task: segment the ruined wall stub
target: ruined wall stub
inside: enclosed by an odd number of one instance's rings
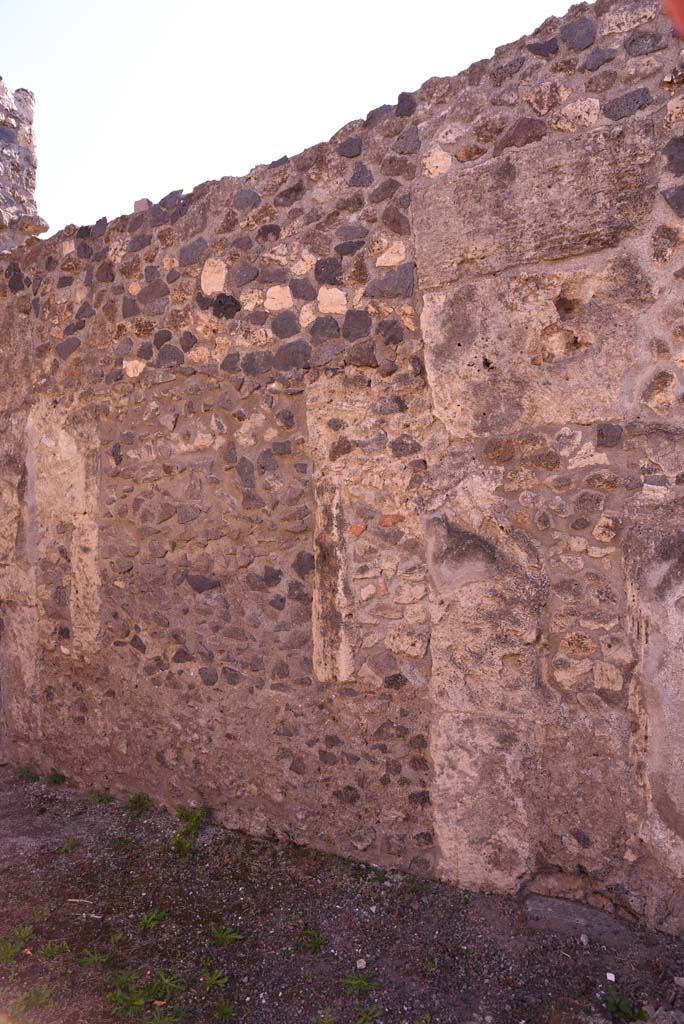
[[[47,225],[37,214],[35,201],[36,161],[33,125],[34,97],[27,89],[19,89],[12,93],[0,77],[0,252],[9,251],[27,238],[47,230]]]
[[[684,814],[681,663],[684,607],[683,506],[684,69],[676,43],[654,0],[602,1],[578,7],[453,79],[433,80],[299,156],[147,205],[131,215],[28,242],[4,258],[0,278],[0,619],[1,739],[5,756],[122,793],[143,787],[168,805],[204,798],[222,822],[485,889],[543,892],[591,900],[675,931],[684,928]]]

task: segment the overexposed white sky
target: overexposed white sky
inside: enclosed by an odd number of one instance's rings
[[[246,173],[250,169],[329,138],[337,129],[382,104],[395,102],[399,91],[413,91],[431,76],[450,76],[537,26],[549,15],[565,13],[571,0],[352,0],[241,0],[0,0],[0,74],[11,88],[27,87],[35,93],[38,154],[38,208],[53,232],[68,223],[85,224],[131,211],[137,198],[157,200],[176,188],[189,189],[205,180]]]

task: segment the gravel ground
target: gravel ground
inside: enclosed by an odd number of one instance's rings
[[[29,781],[5,766],[0,774],[0,1024],[112,1024],[126,1020],[202,1024],[231,1020],[247,1024],[564,1024],[649,1019],[667,1024],[684,1024],[684,944],[570,902],[533,896],[523,899],[469,894],[450,885],[382,871],[275,840],[259,840],[217,828],[193,814],[182,820],[138,802],[132,810],[118,801],[102,802],[59,781]],[[616,975],[612,991],[607,974]]]

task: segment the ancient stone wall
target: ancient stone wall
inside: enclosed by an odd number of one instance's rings
[[[48,225],[37,215],[35,200],[36,163],[33,124],[34,96],[29,90],[19,89],[12,93],[0,77],[0,252],[8,251],[23,242],[26,237],[36,235],[46,230]]]
[[[3,259],[0,277],[0,720],[6,757],[120,793],[143,788],[168,806],[203,799],[228,826],[282,833],[311,845],[489,890],[530,890],[587,899],[672,930],[684,928],[684,693],[679,672],[684,620],[684,311],[682,307],[684,184],[684,76],[678,47],[654,0],[605,1],[578,7],[453,79],[433,80],[295,158],[168,197],[129,216],[28,242]]]

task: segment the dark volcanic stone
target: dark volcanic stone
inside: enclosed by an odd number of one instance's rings
[[[361,367],[377,367],[378,363],[375,353],[374,339],[368,338],[363,340],[356,342],[349,347],[346,357],[349,364]]]
[[[618,445],[621,439],[623,432],[623,428],[618,424],[604,422],[597,425],[597,447],[608,448],[614,447]]]
[[[232,269],[232,279],[236,287],[241,287],[249,283],[257,278],[259,274],[259,268],[253,264],[241,261]]]
[[[172,332],[168,330],[164,329],[155,333],[153,341],[155,349],[160,349],[161,347],[172,339]]]
[[[521,117],[499,138],[494,151],[496,155],[507,148],[514,147],[519,148],[540,140],[547,134],[547,128],[545,122],[537,118]]]
[[[299,331],[299,321],[297,316],[292,310],[287,310],[279,313],[274,317],[271,326],[273,333],[279,338],[283,339],[291,337]]]
[[[56,345],[56,350],[59,356],[64,360],[65,360],[78,349],[81,343],[80,339],[74,336],[72,336],[67,339],[62,341]]]
[[[150,245],[152,241],[152,237],[151,233],[146,235],[138,235],[132,238],[129,243],[127,249],[128,253],[134,253],[140,251]]]
[[[349,182],[350,186],[357,187],[366,187],[372,184],[374,179],[371,171],[364,163],[359,161],[355,164],[353,173]]]
[[[189,573],[186,578],[189,584],[196,593],[203,593],[210,590],[215,589],[220,587],[220,582],[216,577],[203,574]]]
[[[3,143],[13,145],[17,140],[17,130],[6,126],[0,126],[0,143]]]
[[[415,264],[411,262],[405,264],[370,282],[365,290],[365,295],[369,297],[388,298],[409,298],[413,292]]]
[[[256,237],[259,242],[266,243],[275,241],[280,237],[281,229],[279,225],[275,223],[270,223],[261,226],[257,232]]]
[[[168,298],[170,291],[167,284],[162,279],[157,279],[142,288],[137,297],[137,301],[144,311],[150,313],[160,313],[164,311],[168,304]]]
[[[608,101],[604,104],[603,112],[606,117],[612,120],[619,120],[634,115],[637,111],[646,107],[652,103],[652,98],[651,94],[647,88],[640,88]]]
[[[195,335],[189,331],[186,331],[181,334],[180,341],[180,345],[183,352],[186,353],[192,350],[197,343],[197,339]]]
[[[675,176],[680,176],[684,175],[684,137],[675,137],[668,142],[663,151],[668,160],[667,170]]]
[[[290,289],[294,298],[304,301],[312,301],[316,298],[317,292],[315,288],[308,278],[294,277],[290,279]]]
[[[411,93],[403,92],[399,94],[396,110],[396,116],[401,117],[405,117],[412,116],[415,112],[417,108],[417,104],[414,96]]]
[[[403,340],[404,336],[404,329],[401,321],[394,319],[384,319],[378,325],[378,330],[386,345],[398,346]]]
[[[597,48],[591,51],[582,65],[580,70],[592,72],[596,71],[605,64],[614,60],[617,55],[617,50],[613,49],[607,49]]]
[[[300,338],[286,343],[279,347],[275,354],[274,365],[277,370],[303,369],[310,365],[311,347],[309,343]]]
[[[287,188],[282,190],[275,196],[274,201],[275,206],[280,207],[289,207],[304,196],[305,188],[303,182],[298,182]]]
[[[351,136],[339,144],[337,148],[337,153],[341,156],[347,158],[356,158],[362,153],[362,139],[358,136]]]
[[[410,234],[410,223],[407,217],[393,204],[389,204],[382,213],[382,221],[391,231],[400,236],[405,236]]]
[[[319,259],[315,264],[314,273],[318,284],[341,285],[342,261],[338,256]]]
[[[204,238],[198,238],[180,248],[179,259],[179,264],[181,267],[193,265],[201,260],[208,250],[209,246]]]
[[[257,377],[269,372],[273,366],[273,355],[270,351],[254,350],[243,354],[241,361],[241,368],[243,372],[249,376]]]
[[[378,203],[383,202],[392,197],[401,186],[398,180],[390,178],[381,183],[369,194],[369,198],[372,203]]]
[[[335,246],[335,252],[341,256],[347,256],[352,255],[364,247],[365,243],[364,239],[359,239],[355,240],[343,242]]]
[[[597,29],[596,22],[586,16],[582,16],[562,26],[560,33],[562,41],[572,50],[577,51],[582,51],[593,45],[596,37]]]
[[[420,145],[420,135],[417,126],[409,126],[401,132],[392,147],[395,152],[404,155],[409,155],[418,152]]]
[[[556,37],[551,37],[548,40],[527,44],[528,51],[537,56],[544,57],[551,57],[558,53],[559,47],[558,41]]]
[[[345,240],[350,240],[363,239],[367,238],[369,232],[367,228],[360,224],[351,223],[349,224],[341,224],[336,230],[336,235]]]
[[[258,192],[250,188],[245,187],[239,190],[236,194],[234,201],[234,206],[240,210],[247,210],[259,205],[261,198]]]
[[[667,42],[661,34],[653,30],[637,30],[631,34],[625,42],[625,48],[630,55],[634,57],[641,56],[664,49],[667,45]]]
[[[218,680],[218,671],[212,666],[208,666],[206,667],[200,667],[199,673],[202,683],[208,686],[215,686]]]
[[[98,282],[105,283],[110,283],[114,281],[115,277],[113,265],[110,261],[104,261],[97,269],[95,273],[95,277]]]
[[[232,319],[242,309],[241,304],[234,296],[224,293],[219,293],[212,302],[212,311],[214,316],[221,319]]]
[[[181,349],[173,345],[167,344],[160,349],[157,361],[158,367],[165,367],[169,368],[183,364],[184,360],[184,355]]]
[[[318,343],[338,338],[340,334],[339,324],[335,318],[331,316],[319,316],[312,323],[310,329],[310,334],[313,341]]]
[[[315,563],[313,554],[306,551],[299,551],[292,564],[293,569],[300,578],[304,578],[314,570]]]
[[[672,188],[666,189],[661,193],[677,216],[684,217],[684,186],[677,186]]]
[[[350,341],[355,341],[367,337],[370,332],[372,324],[372,318],[366,310],[348,310],[345,316],[342,330],[342,334],[344,338]]]
[[[12,262],[7,267],[5,271],[5,277],[8,282],[8,286],[11,292],[15,294],[23,290],[25,286],[23,275],[19,266],[16,262]]]
[[[260,283],[265,285],[276,284],[285,284],[287,281],[287,270],[283,267],[267,265],[260,270]]]

